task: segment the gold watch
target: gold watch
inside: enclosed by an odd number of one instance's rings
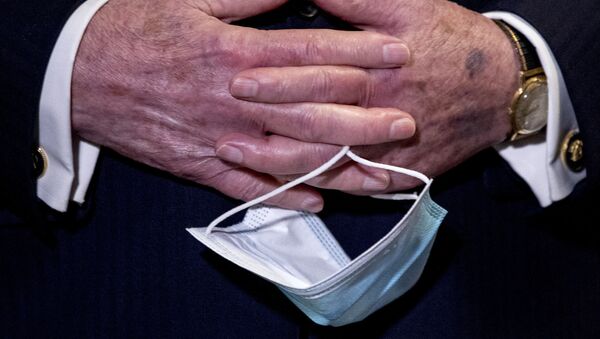
[[[520,80],[519,88],[513,98],[509,113],[512,126],[512,130],[509,136],[510,141],[522,139],[535,134],[542,130],[547,125],[548,105],[548,86],[546,76],[534,46],[520,33],[501,20],[493,20],[510,39],[521,63]]]

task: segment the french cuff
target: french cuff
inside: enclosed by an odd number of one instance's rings
[[[546,207],[568,196],[573,190],[576,184],[586,177],[586,171],[574,172],[561,159],[561,151],[563,140],[573,131],[579,131],[575,113],[562,74],[553,54],[548,45],[539,32],[519,16],[506,12],[489,12],[484,14],[488,18],[502,20],[524,35],[535,47],[548,80],[548,120],[545,132],[529,138],[510,143],[504,143],[496,147],[500,155],[508,162],[515,172],[525,180],[537,198],[542,207]]]
[[[37,180],[37,196],[52,208],[62,212],[66,211],[70,200],[83,203],[86,192],[93,174],[100,148],[71,135],[71,81],[75,59],[80,42],[86,29],[94,14],[105,4],[108,0],[88,0],[81,5],[71,16],[62,30],[52,52],[46,71],[43,84],[39,110],[39,138],[41,147],[45,150],[47,157],[47,168],[43,176]]]

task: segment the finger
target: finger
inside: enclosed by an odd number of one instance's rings
[[[406,64],[410,58],[410,52],[407,46],[400,40],[394,37],[373,32],[350,31],[340,31],[324,29],[280,30],[254,30],[240,27],[230,32],[236,35],[231,37],[235,43],[235,48],[248,54],[248,60],[255,60],[259,63],[253,67],[272,66],[327,65],[350,65],[368,68],[394,68]]]
[[[234,21],[246,18],[272,10],[280,6],[286,2],[286,0],[254,0],[250,1],[228,0],[213,1],[211,0],[195,0],[194,4],[204,12],[210,15],[220,19],[226,22]]]
[[[305,184],[324,189],[336,190],[357,195],[370,195],[383,192],[390,186],[391,181],[390,174],[386,171],[372,168],[368,168],[356,163],[347,163],[339,167],[325,173],[306,182]],[[281,178],[287,180],[293,179],[293,177]]]
[[[251,169],[258,172],[276,175],[305,174],[312,171],[326,162],[340,151],[340,146],[325,144],[307,143],[276,135],[267,136],[263,138],[258,138],[236,133],[225,136],[218,140],[215,146],[216,154],[221,159],[237,165]]]
[[[216,155],[222,159],[263,173],[278,174],[280,178],[290,181],[317,168],[328,160],[339,151],[338,147],[327,145],[306,143],[284,137],[274,136],[260,139],[240,134],[231,134],[218,141],[216,147]],[[386,171],[375,169],[366,168],[357,164],[340,164],[340,168],[335,168],[318,177],[310,180],[306,183],[321,188],[333,189],[350,192],[362,192],[366,194],[385,190],[390,185],[390,176]]]
[[[315,102],[367,105],[373,93],[373,84],[370,80],[369,75],[365,69],[343,66],[303,66],[305,67],[259,68],[246,70],[239,73],[235,76],[230,85],[230,91],[233,96],[245,100],[269,103]]]
[[[266,194],[283,185],[273,177],[261,174],[245,169],[232,169],[215,178],[208,184],[223,193],[231,197],[245,201],[250,201]],[[324,202],[321,196],[316,190],[304,185],[290,189],[266,201],[264,203],[284,208],[305,210],[316,213],[322,210]]]
[[[365,108],[354,106],[335,104],[306,103],[298,104],[278,104],[258,105],[255,114],[259,120],[264,122],[264,131],[286,136],[303,141],[324,143],[340,145],[372,145],[411,138],[415,134],[416,128],[414,120],[409,114],[396,109],[388,108]]]

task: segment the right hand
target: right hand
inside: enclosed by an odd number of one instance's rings
[[[251,83],[229,83],[236,73],[248,68],[313,65],[346,65],[370,68],[392,68],[400,66],[408,60],[408,52],[398,39],[378,33],[323,30],[291,30],[265,31],[235,26],[226,23],[273,9],[286,1],[282,0],[177,1],[173,0],[111,0],[95,15],[83,38],[75,64],[72,87],[72,120],[74,130],[83,138],[99,145],[106,146],[130,158],[195,182],[213,187],[231,197],[249,201],[274,189],[281,184],[270,176],[244,169],[218,159],[214,152],[215,141],[224,135],[237,132],[256,137],[274,134],[312,143],[320,147],[317,155],[325,159],[336,153],[341,145],[360,145],[375,144],[408,138],[415,132],[414,120],[407,114],[396,109],[364,108],[337,104],[309,103],[269,105],[238,100],[230,95],[229,86],[252,92]],[[269,203],[285,207],[317,211],[322,208],[322,199],[316,190],[306,187],[298,187],[274,198]],[[402,128],[391,131],[390,127],[394,121],[403,121]],[[373,172],[374,178],[381,178],[382,173]]]

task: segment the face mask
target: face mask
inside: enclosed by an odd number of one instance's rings
[[[447,212],[431,200],[429,193],[431,180],[421,173],[397,167],[372,162],[359,157],[345,147],[335,157],[314,171],[260,198],[242,205],[217,218],[206,228],[187,229],[198,240],[221,256],[259,276],[272,282],[301,310],[316,323],[323,325],[340,326],[359,321],[402,295],[414,285],[422,273],[439,226]],[[284,191],[319,175],[329,169],[345,155],[363,165],[405,174],[422,180],[426,185],[420,194],[393,194],[373,196],[380,199],[403,200],[416,200],[412,207],[390,232],[357,258],[351,260],[325,225],[315,214],[260,205],[264,201]],[[225,228],[215,227],[231,215],[250,207],[241,223]]]

